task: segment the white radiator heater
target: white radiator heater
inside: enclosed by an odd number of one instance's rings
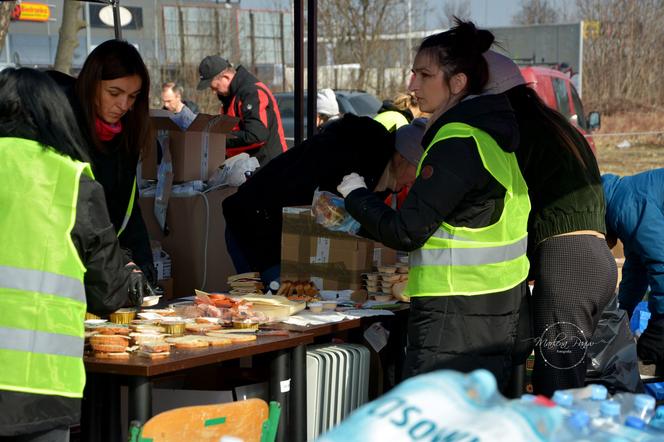
[[[307,441],[314,441],[318,436],[339,423],[353,411],[368,400],[369,371],[370,367],[370,354],[368,349],[362,345],[350,344],[327,344],[307,347]]]

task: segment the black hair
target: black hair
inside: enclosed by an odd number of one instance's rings
[[[555,138],[557,143],[569,151],[584,168],[589,167],[588,158],[593,156],[590,146],[585,138],[562,114],[546,105],[532,88],[524,84],[509,89],[506,94],[515,113],[520,129],[522,142],[528,142],[524,129],[531,127],[533,122],[524,122],[524,118],[533,121],[542,121],[546,123],[536,127],[550,128],[548,135],[540,132],[540,135]]]
[[[96,110],[96,101],[101,85],[101,80],[112,80],[129,76],[138,75],[141,79],[141,89],[130,111],[121,118],[123,129],[121,135],[121,145],[123,150],[128,153],[137,155],[149,147],[150,128],[149,113],[149,102],[150,80],[148,71],[137,49],[127,41],[121,40],[108,40],[97,46],[87,57],[76,81],[75,91],[87,121],[87,130],[98,150],[103,150],[102,145],[96,134],[95,126]]]
[[[490,31],[477,28],[471,21],[463,21],[455,17],[455,26],[447,31],[426,37],[419,46],[417,53],[424,53],[431,57],[443,71],[447,83],[452,76],[461,73],[465,74],[468,79],[468,83],[465,94],[479,95],[488,81],[489,76],[488,65],[482,54],[488,50],[494,42],[494,36]]]
[[[66,96],[52,79],[46,74],[30,68],[8,68],[0,72],[0,137],[13,137],[33,140],[60,153],[68,156],[75,160],[88,161],[87,156],[77,122]]]

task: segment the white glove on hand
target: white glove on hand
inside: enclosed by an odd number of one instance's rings
[[[365,183],[364,178],[356,173],[351,173],[351,174],[344,176],[343,180],[337,187],[338,192],[341,193],[344,198],[353,191],[360,188],[367,188]]]

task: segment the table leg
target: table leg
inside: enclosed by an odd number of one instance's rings
[[[101,440],[100,436],[101,422],[101,407],[104,402],[100,396],[99,391],[100,379],[100,375],[92,373],[88,373],[86,377],[86,384],[84,390],[84,394],[82,402],[81,423],[81,441],[97,442]]]
[[[103,422],[103,432],[102,439],[108,441],[121,441],[122,435],[120,409],[121,400],[120,387],[120,383],[118,377],[113,375],[105,376],[104,387],[105,394],[100,399],[105,403],[104,412],[102,416]]]
[[[289,424],[291,431],[291,440],[298,442],[305,442],[307,433],[307,395],[306,358],[306,345],[299,345],[293,349],[291,367],[292,396],[291,405],[291,418]]]
[[[291,417],[289,401],[291,377],[290,366],[291,352],[284,350],[274,351],[270,366],[270,374],[269,397],[270,401],[277,401],[281,406],[281,412],[276,440],[279,442],[283,442],[291,439],[289,435],[291,428]]]
[[[132,420],[137,420],[144,424],[152,416],[152,384],[149,378],[140,376],[132,376],[129,380],[129,398],[128,417],[130,424]]]

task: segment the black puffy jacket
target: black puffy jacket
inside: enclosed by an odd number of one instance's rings
[[[223,201],[223,210],[228,228],[237,239],[252,269],[260,272],[280,262],[282,218],[282,207],[310,205],[316,188],[336,193],[336,187],[345,175],[355,171],[363,174],[368,187],[373,189],[377,184],[394,152],[394,135],[389,133],[381,124],[368,117],[360,117],[349,114],[326,125],[325,130],[274,159],[245,182],[235,194]]]

